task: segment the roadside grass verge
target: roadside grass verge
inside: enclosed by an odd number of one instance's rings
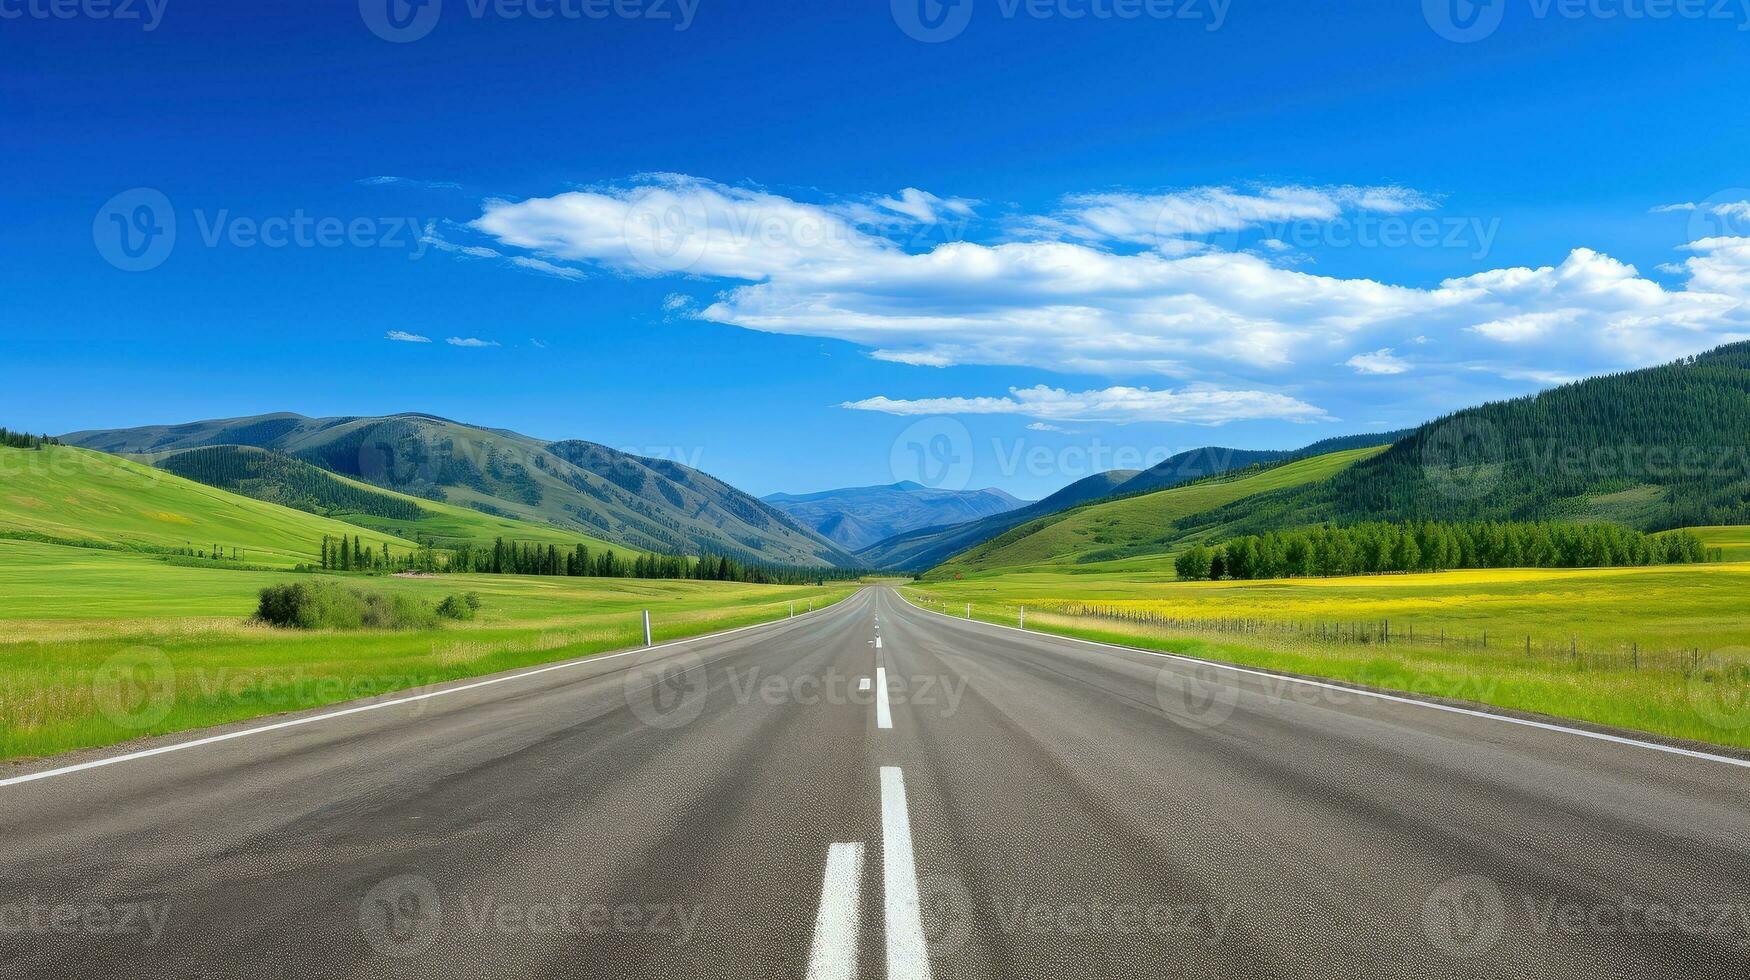
[[[642,645],[641,610],[650,609],[657,642],[785,618],[791,610],[820,609],[854,592],[855,585],[773,586],[686,581],[459,575],[425,579],[359,578],[374,590],[435,605],[453,593],[476,592],[482,601],[474,619],[414,630],[293,630],[251,623],[261,588],[291,581],[352,580],[344,577],[181,568],[130,554],[65,548],[32,542],[0,541],[0,666],[0,759],[16,760],[256,718]]]
[[[1515,570],[1323,579],[1194,583],[1084,574],[995,576],[907,589],[908,596],[957,617],[971,601],[974,619],[1014,626],[1024,605],[1029,629],[1433,697],[1466,701],[1735,747],[1750,748],[1750,623],[1742,617],[1743,596],[1750,594],[1750,563],[1627,569]]]

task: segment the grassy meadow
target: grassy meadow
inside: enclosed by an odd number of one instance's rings
[[[124,549],[161,550],[188,548],[209,552],[217,544],[227,556],[234,547],[244,563],[285,567],[318,561],[323,536],[356,536],[375,552],[386,543],[398,554],[418,547],[413,541],[226,492],[113,455],[65,446],[50,446],[36,451],[0,447],[0,537],[27,537]]]
[[[959,616],[971,602],[975,618],[1013,625],[1023,605],[1030,628],[1441,697],[1447,697],[1740,747],[1750,747],[1750,622],[1743,613],[1750,590],[1750,563],[1594,569],[1494,569],[1421,574],[1250,581],[1180,582],[1168,560],[1153,555],[1064,570],[1036,569],[934,582],[906,590],[910,597]]]
[[[0,539],[0,759],[32,757],[234,721],[637,645],[642,641],[640,611],[649,608],[658,642],[784,617],[792,605],[821,607],[851,594],[856,585],[778,586],[696,581],[461,575],[427,578],[339,577],[371,590],[404,593],[434,603],[455,592],[475,591],[483,602],[476,620],[417,631],[301,631],[270,628],[249,623],[263,586],[305,578],[293,573],[173,565],[140,554]]]

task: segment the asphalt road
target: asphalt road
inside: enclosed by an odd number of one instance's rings
[[[0,787],[0,976],[9,977],[1011,977],[1618,977],[1747,978],[1750,965],[1750,769],[1703,758],[946,618],[907,606],[892,590],[869,589],[823,612],[754,629],[576,665],[401,704]]]

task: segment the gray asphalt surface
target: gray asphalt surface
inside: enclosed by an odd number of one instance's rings
[[[811,616],[392,707],[0,788],[0,977],[808,977],[1478,977],[1750,977],[1750,769],[961,621],[910,608],[891,590],[873,588]],[[826,859],[833,843],[861,845],[861,867],[835,892]],[[856,688],[884,669],[891,728],[881,728],[874,694]],[[898,829],[888,769],[904,784]]]

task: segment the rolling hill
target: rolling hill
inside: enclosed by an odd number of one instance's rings
[[[1091,500],[1108,496],[1118,487],[1139,473],[1134,470],[1112,470],[1081,479],[1041,500],[1013,510],[967,522],[921,528],[882,540],[859,551],[856,558],[869,567],[921,572],[956,554],[1030,520]]]
[[[1526,397],[1471,408],[1421,426],[1385,452],[1322,483],[1284,489],[1207,512],[1184,522],[1188,531],[1210,523],[1244,534],[1324,522],[1345,524],[1373,520],[1608,520],[1647,532],[1682,527],[1750,524],[1750,451],[1744,440],[1750,429],[1750,341],[1661,366],[1575,382]]]
[[[931,578],[1022,567],[1071,565],[1167,551],[1186,538],[1182,523],[1188,518],[1262,494],[1319,483],[1386,450],[1386,446],[1345,450],[1290,462],[1266,464],[1159,491],[1093,503],[1031,521],[975,547],[938,566],[929,574]],[[1219,531],[1219,525],[1207,524],[1204,535]]]
[[[399,553],[418,547],[410,540],[227,492],[113,455],[66,446],[29,450],[0,448],[0,472],[6,475],[0,494],[0,536],[154,552],[190,549],[201,551],[237,549],[239,559],[254,564],[289,566],[318,560],[323,536],[356,537],[374,551],[386,544]]]
[[[839,489],[807,494],[772,494],[761,499],[817,533],[853,552],[892,536],[920,528],[961,523],[1014,510],[1028,503],[997,489],[958,491],[931,489],[907,480],[889,485]]]
[[[1091,501],[1144,494],[1252,466],[1302,459],[1338,451],[1393,443],[1414,430],[1401,430],[1392,432],[1333,437],[1293,450],[1243,450],[1224,447],[1203,447],[1176,454],[1143,471],[1116,470],[1079,480],[1039,502],[1001,514],[960,524],[931,527],[903,533],[862,548],[856,556],[871,567],[908,571],[923,571],[1024,524]]]
[[[554,442],[417,413],[380,417],[309,418],[289,413],[125,429],[81,431],[61,437],[66,443],[116,453],[162,453],[228,444],[272,450],[363,483],[496,516],[542,524],[645,551],[723,555],[758,563],[822,566],[857,564],[845,550],[796,524],[788,516],[709,475],[675,462],[636,456],[577,439]]]
[[[442,548],[461,546],[489,547],[495,539],[536,544],[552,544],[566,551],[580,543],[595,552],[617,548],[624,553],[631,549],[549,524],[536,524],[375,487],[333,473],[282,453],[247,446],[215,446],[153,455],[150,459],[160,469],[221,489]]]

